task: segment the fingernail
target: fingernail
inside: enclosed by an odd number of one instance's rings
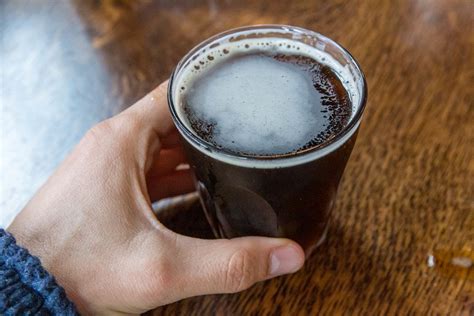
[[[301,252],[293,246],[289,245],[285,246],[279,247],[273,250],[270,256],[270,261],[269,276],[276,276],[295,272],[300,269],[304,262],[304,257]]]

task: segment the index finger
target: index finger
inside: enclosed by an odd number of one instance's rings
[[[126,114],[130,114],[135,116],[143,126],[148,126],[152,128],[160,139],[161,142],[166,144],[168,140],[175,143],[177,138],[177,133],[168,107],[167,98],[168,80],[161,84],[133,105],[123,112]]]

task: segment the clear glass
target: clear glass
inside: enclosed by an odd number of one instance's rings
[[[192,168],[196,175],[196,184],[207,217],[216,237],[227,238],[250,235],[290,238],[300,243],[308,254],[324,240],[339,183],[355,142],[367,96],[367,90],[364,76],[358,64],[348,51],[332,40],[318,33],[297,27],[281,25],[259,25],[235,29],[217,35],[205,41],[194,48],[180,61],[170,79],[168,99],[173,119],[183,139],[183,143]],[[251,157],[239,155],[214,145],[198,137],[188,125],[176,102],[180,77],[189,67],[193,67],[193,62],[213,48],[240,41],[258,38],[303,43],[314,48],[315,54],[323,53],[331,58],[314,58],[318,61],[331,67],[344,84],[353,105],[353,113],[349,122],[342,130],[320,146],[293,154],[274,157],[268,156]]]

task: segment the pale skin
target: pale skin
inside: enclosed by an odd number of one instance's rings
[[[247,237],[231,239],[203,240],[177,234],[164,227],[153,214],[151,203],[159,199],[192,191],[194,187],[191,170],[176,170],[177,166],[185,161],[178,135],[167,108],[165,82],[125,111],[93,127],[18,215],[8,229],[17,239],[18,243],[40,258],[43,265],[54,276],[82,314],[137,314],[188,297],[207,294],[239,292],[260,281],[299,270],[304,262],[304,252],[298,244],[288,239],[257,237]]]

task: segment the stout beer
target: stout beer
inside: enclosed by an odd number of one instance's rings
[[[340,180],[354,144],[366,96],[365,81],[359,67],[348,52],[332,41],[316,33],[298,28],[282,26],[257,26],[230,31],[210,39],[191,51],[177,67],[170,80],[169,101],[174,121],[182,135],[190,163],[196,175],[196,182],[207,217],[217,236],[226,238],[254,235],[290,238],[300,243],[307,252],[323,240]]]

